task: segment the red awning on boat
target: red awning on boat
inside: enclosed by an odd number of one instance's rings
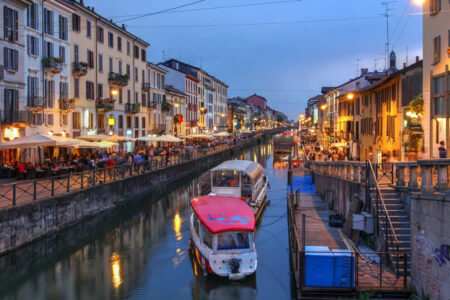
[[[191,204],[197,216],[204,226],[212,233],[218,233],[230,231],[246,231],[253,232],[255,228],[255,219],[252,209],[242,199],[228,196],[200,196],[192,199]]]

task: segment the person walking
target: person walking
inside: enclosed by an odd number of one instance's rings
[[[440,147],[438,148],[439,154],[439,158],[447,158],[447,150],[445,146],[445,142],[443,141],[440,142]]]

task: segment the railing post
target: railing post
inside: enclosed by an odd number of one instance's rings
[[[405,186],[405,170],[406,168],[403,164],[399,164],[395,167],[397,167],[397,186]]]
[[[437,178],[436,189],[441,190],[446,190],[448,187],[447,179],[448,173],[447,175],[448,169],[447,171],[448,166],[444,164],[438,164],[437,167],[437,173],[438,177]]]
[[[116,168],[114,165],[113,170],[113,181],[116,181]]]
[[[70,172],[67,177],[67,192],[70,192]]]
[[[413,163],[409,165],[409,176],[408,187],[418,187],[418,167],[417,163]]]
[[[103,184],[106,183],[106,168],[103,168]]]
[[[420,164],[422,170],[422,174],[421,191],[424,192],[433,192],[434,190],[432,182],[432,175],[433,165],[425,164]]]
[[[33,200],[36,200],[37,198],[37,183],[35,179],[33,182]]]
[[[355,163],[353,166],[353,181],[355,182],[359,182],[359,168],[358,163]]]
[[[96,184],[96,170],[94,170],[96,169],[92,170],[93,178],[93,186],[97,185]]]
[[[16,206],[16,184],[13,184],[13,201],[12,205],[15,206]]]
[[[54,177],[52,177],[51,180],[51,196],[54,196]]]
[[[84,187],[84,171],[82,171],[81,174],[81,178],[80,182],[81,180],[80,187],[82,190]]]

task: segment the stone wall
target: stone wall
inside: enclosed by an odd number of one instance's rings
[[[14,207],[0,211],[0,255],[24,246],[48,235],[68,228],[87,218],[92,217],[130,201],[140,195],[161,189],[165,185],[169,185],[176,180],[186,177],[202,170],[206,171],[213,166],[229,158],[237,152],[241,151],[245,148],[260,142],[263,136],[244,145],[238,146],[233,150],[226,150],[213,155],[155,171],[134,176],[108,183],[90,187],[85,189]]]
[[[419,295],[428,297],[431,299],[439,299],[446,300],[450,299],[450,217],[450,196],[438,193],[411,193],[411,209],[410,213],[411,221],[411,284]]]

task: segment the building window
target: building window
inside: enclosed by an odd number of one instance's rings
[[[27,6],[27,26],[34,29],[38,29],[38,27],[39,21],[38,23],[39,17],[38,8],[39,6],[35,3],[33,1],[32,5]]]
[[[104,29],[102,27],[98,26],[97,29],[97,41],[101,43],[104,43]]]
[[[440,53],[441,41],[441,37],[439,36],[435,38],[434,38],[433,42],[434,48],[434,55],[433,59],[435,64],[440,62]]]
[[[122,39],[119,35],[117,38],[117,43],[118,51],[121,52],[122,52]]]
[[[119,61],[118,64],[118,73],[121,74],[122,74],[122,61]]]
[[[441,9],[441,0],[430,0],[430,15],[436,15]]]
[[[135,117],[134,120],[134,124],[135,128],[139,128],[139,117]]]
[[[113,58],[111,57],[109,57],[109,71],[110,73],[113,72]]]
[[[94,52],[88,49],[87,51],[87,55],[88,63],[89,68],[94,68],[94,63],[95,65],[94,58]]]
[[[141,59],[144,63],[146,60],[146,50],[145,49],[141,49]]]
[[[79,62],[79,46],[75,44],[74,45],[74,62]]]
[[[39,38],[36,37],[28,34],[27,41],[28,54],[34,56],[39,56]]]
[[[17,11],[6,6],[4,6],[4,38],[6,41],[13,42],[17,42],[18,40],[18,11]]]
[[[138,93],[136,90],[135,95],[135,103],[139,103]]]
[[[90,112],[88,116],[88,127],[89,129],[93,129],[94,125],[94,114]]]
[[[129,78],[130,76],[130,68],[131,68],[129,64],[127,64],[126,67],[126,73],[128,76]]]
[[[146,128],[146,118],[144,117],[142,117],[141,122],[142,120],[141,124],[141,128]]]
[[[75,129],[80,129],[80,113],[78,112],[72,112],[72,128]]]
[[[53,47],[53,43],[49,42],[45,42],[46,47],[45,50],[46,52],[45,53],[46,57],[54,57]]]
[[[91,21],[87,20],[86,23],[86,36],[90,38],[92,37],[92,34]]]
[[[80,32],[81,27],[80,20],[80,16],[74,13],[72,15],[72,30],[75,32]]]
[[[91,81],[86,81],[86,99],[90,100],[94,100],[95,99],[94,90],[94,83]]]
[[[127,55],[130,56],[130,52],[131,50],[130,47],[131,49],[130,43],[131,42],[127,41]]]
[[[115,47],[114,46],[114,36],[112,32],[108,32],[108,46],[111,48]]]
[[[68,20],[67,18],[60,15],[59,18],[59,38],[66,41],[68,40]]]
[[[97,97],[99,98],[103,98],[103,84],[99,83],[98,82],[97,89]]]
[[[10,49],[6,47],[4,47],[4,67],[6,70],[13,71],[18,71],[18,51],[13,49]]]
[[[104,129],[105,127],[105,115],[103,114],[98,114],[97,117],[97,128],[100,129]]]
[[[135,81],[138,82],[138,69],[136,66],[134,71],[135,75]]]
[[[123,129],[123,117],[124,116],[120,115],[118,117],[118,127],[119,129]]]
[[[103,55],[101,54],[100,53],[98,58],[99,68],[99,72],[103,72]]]
[[[119,104],[122,104],[123,102],[123,90],[121,89],[119,89]]]
[[[68,118],[67,117],[67,113],[62,113],[61,116],[61,121],[60,121],[62,126],[67,126],[67,122]]]
[[[131,116],[127,116],[127,127],[128,129],[132,128],[132,125],[131,122],[132,124],[131,120],[132,122]]]
[[[131,103],[131,92],[128,88],[127,93],[127,103]]]
[[[79,98],[80,96],[80,83],[79,78],[76,78],[75,76],[74,81],[74,96],[75,98]]]
[[[62,61],[64,64],[66,61],[65,47],[63,46],[59,46],[59,57]]]
[[[446,78],[445,76],[440,76],[432,79],[432,95],[434,107],[434,115],[437,116],[445,116],[446,114],[445,108],[446,90],[445,82]]]
[[[54,115],[50,113],[48,114],[47,115],[47,124],[45,125],[52,126],[54,123],[53,116]]]
[[[142,106],[144,107],[148,106],[146,104],[145,98],[146,100],[146,96],[143,92],[141,95]]]
[[[134,46],[134,58],[139,59],[139,47],[138,46]]]

